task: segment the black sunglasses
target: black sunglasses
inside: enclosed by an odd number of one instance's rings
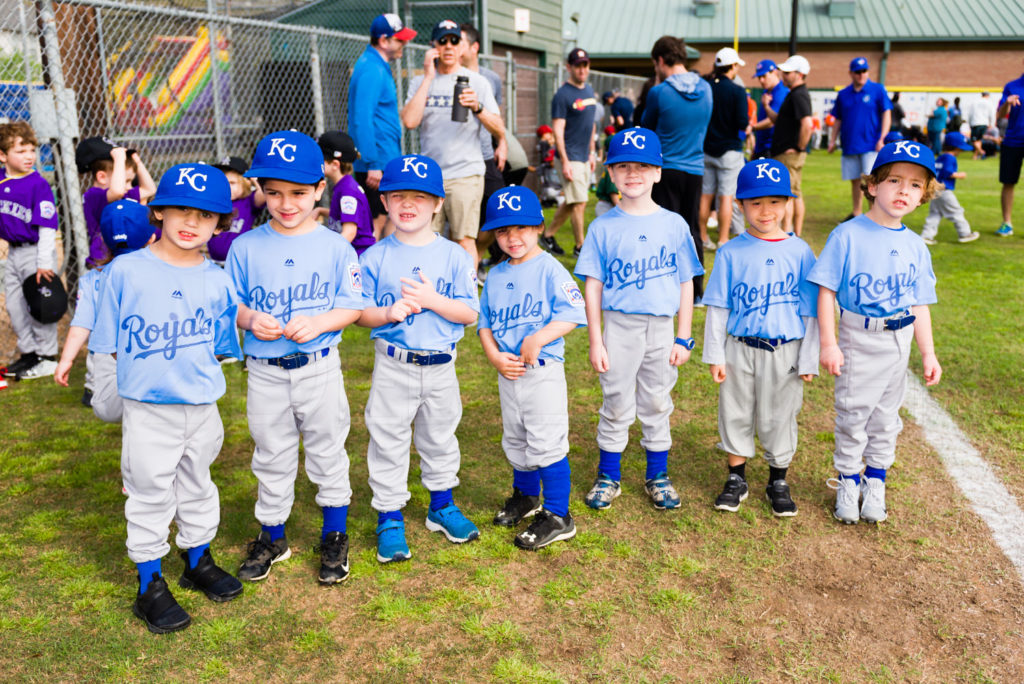
[[[437,40],[437,45],[445,45],[449,44],[453,46],[459,44],[460,40],[461,40],[459,36],[451,35],[443,36]]]
[[[856,70],[852,72],[855,74],[860,74],[867,73],[868,70],[866,69],[862,69],[860,70]]]

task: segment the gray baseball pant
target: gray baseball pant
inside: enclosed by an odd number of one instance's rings
[[[58,352],[58,336],[57,323],[43,324],[32,317],[22,291],[22,284],[27,277],[37,273],[37,263],[38,247],[34,243],[9,249],[4,277],[6,296],[6,306],[17,341],[17,347],[20,354],[35,353],[42,356],[55,356]],[[54,254],[54,263],[58,263]],[[61,277],[55,274],[54,278]]]
[[[959,237],[965,237],[971,233],[971,228],[965,217],[965,212],[952,190],[946,189],[938,194],[931,200],[928,214],[924,222],[921,234],[922,238],[935,239],[941,219],[945,218],[951,220]]]
[[[93,382],[91,406],[96,417],[105,422],[114,423],[122,422],[124,407],[124,401],[118,392],[117,379],[116,360],[112,354],[90,352],[87,357],[87,366],[91,364],[93,375]]]
[[[545,359],[543,365],[527,366],[526,373],[515,380],[509,380],[499,374],[498,383],[502,414],[503,428],[502,446],[508,460],[515,470],[532,471],[561,461],[569,451],[568,431],[567,392],[563,363]]]

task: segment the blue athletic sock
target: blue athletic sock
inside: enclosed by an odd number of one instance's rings
[[[430,491],[430,511],[436,511],[454,503],[452,491],[450,488],[445,490],[435,491]]]
[[[663,473],[667,474],[667,465],[668,451],[655,451],[647,450],[646,453],[647,462],[645,479],[650,480]]]
[[[539,477],[543,484],[543,507],[553,514],[564,517],[568,514],[568,510],[571,484],[571,471],[569,461],[567,457],[553,464],[539,469]]]
[[[845,475],[840,473],[839,476],[840,479],[849,479],[853,480],[856,484],[860,485],[860,474],[856,473],[851,475]]]
[[[261,525],[263,531],[268,533],[271,542],[275,541],[284,537],[285,535],[285,524],[278,525]]]
[[[323,542],[329,533],[334,532],[347,533],[347,520],[348,506],[328,507],[329,506],[322,507],[323,517],[323,523],[321,539]]]
[[[400,522],[405,521],[401,510],[394,510],[396,511],[382,512],[378,512],[378,526],[387,521],[392,520]]]
[[[865,467],[864,476],[870,478],[876,478],[885,481],[887,472],[886,469],[870,467]]]
[[[599,450],[599,457],[598,472],[617,482],[621,481],[621,452],[608,452],[603,450]]]
[[[187,549],[187,556],[189,569],[194,569],[198,561],[202,556],[204,552],[211,546],[207,543],[193,548]]]
[[[139,594],[144,593],[148,587],[152,579],[152,574],[162,575],[161,570],[161,559],[157,559],[136,564],[137,566],[140,582]]]
[[[517,489],[527,496],[539,496],[541,491],[541,474],[539,470],[525,471],[513,469],[513,487]]]

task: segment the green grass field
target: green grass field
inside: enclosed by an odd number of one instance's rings
[[[820,377],[808,386],[800,419],[801,446],[789,476],[801,515],[785,521],[772,518],[762,495],[767,465],[752,461],[747,471],[753,493],[737,515],[717,513],[711,505],[724,480],[725,465],[716,443],[716,389],[698,355],[680,371],[669,468],[684,500],[679,511],[656,512],[643,494],[643,459],[635,435],[623,460],[624,492],[609,512],[595,513],[581,503],[596,468],[595,426],[601,391],[587,360],[585,331],[569,335],[567,351],[571,423],[572,507],[580,535],[532,555],[512,547],[512,532],[490,526],[490,518],[511,489],[510,470],[501,452],[496,372],[487,363],[472,328],[460,346],[458,365],[465,414],[459,431],[463,460],[456,500],[483,530],[481,540],[457,547],[422,527],[428,498],[413,458],[411,502],[405,511],[413,560],[388,567],[376,563],[365,459],[367,438],[362,416],[372,371],[372,349],[365,329],[351,329],[340,346],[353,420],[348,445],[354,494],[350,515],[353,575],[344,586],[322,589],[315,580],[320,518],[311,485],[301,472],[288,533],[294,556],[230,604],[216,604],[180,588],[175,594],[195,620],[184,632],[157,638],[130,611],[136,580],[124,548],[123,500],[119,473],[120,427],[101,423],[78,403],[84,363],[76,365],[71,391],[44,380],[15,384],[0,394],[5,420],[0,452],[0,679],[7,681],[238,681],[755,682],[1007,682],[1024,680],[1020,646],[1024,631],[1024,590],[1019,576],[959,494],[911,421],[907,422],[889,480],[890,520],[880,526],[842,526],[831,519],[832,382]],[[932,390],[1019,500],[1024,500],[1022,263],[1024,237],[996,238],[999,216],[996,162],[965,160],[958,195],[982,240],[959,246],[951,225],[943,223],[933,254],[941,301],[932,310],[943,382]],[[235,365],[225,368],[229,390],[220,403],[227,436],[213,475],[220,488],[222,521],[213,553],[233,571],[258,527],[252,515],[257,485],[249,467],[252,446],[245,419],[245,374]],[[817,253],[831,228],[849,212],[849,185],[839,179],[839,157],[814,153],[804,174],[808,213],[805,236]],[[182,567],[175,551],[163,563],[172,587]],[[919,209],[907,222],[918,230],[927,210]],[[694,336],[702,337],[703,313],[697,310]],[[1017,223],[1024,227],[1024,196]],[[571,245],[567,226],[559,241]]]

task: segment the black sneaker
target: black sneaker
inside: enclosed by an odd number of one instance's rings
[[[535,551],[555,542],[569,539],[575,536],[576,528],[572,517],[569,513],[564,517],[556,515],[543,509],[537,513],[529,526],[515,537],[514,544],[521,549]]]
[[[718,510],[733,512],[737,511],[741,502],[747,498],[748,494],[748,486],[745,480],[738,475],[730,473],[721,494],[716,499],[714,507]]]
[[[249,543],[247,549],[247,558],[243,562],[237,574],[239,579],[249,581],[257,581],[265,579],[268,575],[273,564],[290,558],[291,553],[285,536],[272,542],[267,532],[261,531],[257,539]]]
[[[535,514],[541,510],[540,500],[539,496],[529,496],[522,493],[518,488],[514,488],[512,496],[506,499],[502,508],[494,515],[493,524],[506,527],[514,527],[525,518]]]
[[[552,253],[558,255],[565,255],[564,249],[555,241],[554,237],[541,236],[540,243],[543,248]]]
[[[573,257],[577,259],[580,255],[581,251],[581,247],[579,246],[575,246],[573,250]]]
[[[215,564],[209,549],[206,549],[193,568],[188,568],[188,553],[183,551],[181,555],[185,565],[185,569],[178,582],[182,588],[201,591],[211,600],[217,602],[227,602],[239,596],[243,590],[243,586],[239,580]]]
[[[153,573],[152,579],[145,592],[137,596],[133,606],[133,613],[145,622],[150,632],[161,634],[177,631],[188,627],[191,621],[191,617],[177,602],[171,593],[164,578],[157,573]]]
[[[91,408],[92,404],[91,405],[93,394],[92,390],[85,388],[82,395],[81,400],[82,405],[88,408]]]
[[[12,378],[17,378],[19,374],[35,366],[39,362],[40,358],[35,352],[31,352],[23,354],[15,361],[8,366],[4,374],[5,377]]]
[[[770,505],[773,515],[777,517],[792,517],[797,515],[797,507],[795,503],[791,498],[789,485],[782,479],[770,482],[766,488],[766,497]]]
[[[348,552],[349,546],[347,534],[337,531],[329,532],[318,548],[321,560],[321,565],[318,579],[321,584],[333,584],[342,582],[348,578],[350,573]]]

